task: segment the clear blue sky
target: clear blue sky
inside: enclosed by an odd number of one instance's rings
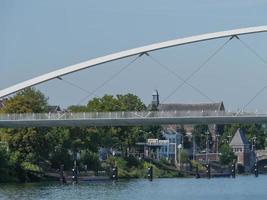
[[[0,89],[41,74],[96,57],[131,48],[166,40],[198,34],[259,25],[267,25],[267,0],[187,0],[183,1],[175,0],[111,0],[22,0],[0,0]],[[241,107],[261,88],[267,84],[267,66],[254,56],[237,40],[233,40],[194,77],[189,82],[207,94],[216,101],[224,101],[227,109],[236,109]],[[181,82],[177,78],[146,57],[141,57],[138,61],[124,71],[107,85],[97,91],[97,95],[101,96],[106,93],[117,94],[133,93],[141,97],[147,105],[151,100],[151,94],[156,87],[159,91],[162,100]],[[153,56],[184,78],[185,78],[222,44],[227,39],[212,41],[154,52]],[[67,80],[91,91],[95,89],[130,60],[126,59],[96,67],[63,77]],[[48,95],[50,104],[56,104],[65,107],[72,104],[76,104],[87,94],[80,90],[59,80],[53,80],[36,87]],[[166,102],[206,102],[208,101],[189,87],[185,85]],[[267,33],[257,34],[258,35],[243,36],[242,39],[267,59]],[[267,110],[267,89],[248,107],[252,109]]]

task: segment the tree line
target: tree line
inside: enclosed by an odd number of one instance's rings
[[[116,149],[126,156],[133,151],[137,142],[144,142],[149,138],[161,138],[162,126],[148,126],[146,127],[71,127],[67,128],[63,127],[45,128],[18,128],[20,129],[4,128],[0,129],[0,181],[14,180],[25,181],[31,181],[28,171],[43,171],[47,169],[58,169],[60,164],[64,164],[66,170],[71,169],[73,165],[73,161],[79,152],[80,158],[79,164],[83,165],[87,165],[89,170],[98,170],[103,168],[98,158],[98,151],[100,147]],[[138,96],[131,94],[123,95],[105,95],[102,97],[96,97],[88,101],[86,105],[80,106],[74,105],[66,109],[70,112],[98,112],[121,111],[142,111],[151,109],[155,111],[154,107],[147,107]],[[19,92],[5,101],[5,105],[0,112],[5,113],[43,113],[49,111],[48,98],[42,93],[34,88],[28,88]],[[261,149],[265,147],[265,140],[266,136],[261,125],[225,125],[220,138],[220,149],[225,155],[223,163],[227,163],[232,158],[228,158],[232,151],[227,145],[226,140],[229,134],[234,134],[237,128],[243,128],[246,132],[248,139],[252,139],[255,133],[257,135],[256,148]],[[194,128],[194,134],[196,138],[196,145],[201,149],[205,149],[205,133],[208,129],[208,126],[203,125],[199,125]],[[186,141],[189,148],[190,141]],[[183,130],[182,134],[186,134]]]
[[[59,168],[60,164],[64,164],[66,170],[71,169],[76,155],[80,153],[80,164],[87,165],[89,170],[99,170],[101,167],[98,157],[98,150],[100,147],[117,149],[124,154],[131,151],[137,142],[144,142],[149,137],[158,138],[160,135],[160,126],[150,126],[148,127],[94,127],[46,128],[21,128],[17,129],[5,128],[0,129],[0,141],[5,142],[1,144],[0,159],[0,169],[1,173],[0,180],[14,177],[22,181],[28,181],[27,170],[42,170],[47,167],[55,169]],[[147,109],[144,103],[136,95],[130,94],[124,95],[105,95],[100,98],[94,98],[88,102],[86,106],[70,106],[68,109],[69,112],[81,112],[124,111],[139,111]],[[49,111],[48,98],[41,92],[33,88],[27,88],[7,100],[1,111],[3,113],[43,113]],[[4,150],[8,147],[8,151]]]

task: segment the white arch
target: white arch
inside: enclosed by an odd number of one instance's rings
[[[96,58],[80,63],[59,69],[46,74],[41,75],[23,82],[14,85],[0,91],[0,98],[7,96],[21,90],[50,80],[59,77],[78,71],[97,65],[128,57],[144,53],[166,48],[193,43],[209,40],[228,37],[239,35],[251,34],[256,33],[263,32],[267,32],[267,26],[256,26],[258,27],[253,27],[217,32],[199,35],[162,42],[136,48],[119,52]]]

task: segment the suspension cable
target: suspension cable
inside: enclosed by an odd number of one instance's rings
[[[118,76],[120,74],[125,70],[132,64],[140,57],[145,54],[141,54],[139,55],[132,60],[121,68],[121,69],[116,72],[111,76],[103,82],[91,92],[91,93],[84,97],[80,100],[78,101],[77,105],[79,105],[85,101],[85,100],[89,98],[93,95],[95,95],[96,92],[103,87],[108,83]]]
[[[210,101],[214,103],[214,100],[210,97],[207,95],[202,91],[188,82],[179,75],[169,67],[165,64],[164,64],[157,59],[153,56],[151,54],[147,54],[150,59],[155,63],[167,71],[172,74],[181,81],[185,84],[187,84],[189,86],[201,95]]]
[[[184,80],[184,82],[183,82],[176,87],[165,99],[163,99],[162,103],[163,103],[176,93],[185,83],[186,82],[187,82],[196,74],[207,64],[208,64],[210,60],[218,54],[232,39],[236,37],[234,36],[230,37],[226,42],[224,42],[222,46],[221,46],[213,53],[200,65],[188,76]]]
[[[245,47],[255,56],[266,65],[267,65],[267,60],[264,59],[259,53],[246,43],[238,37],[238,39],[244,47]]]
[[[237,38],[243,46],[247,49],[257,58],[264,64],[267,66],[267,62],[258,52],[245,42],[238,37]],[[251,98],[249,100],[242,108],[240,111],[238,111],[236,115],[238,115],[245,109],[260,95],[267,87],[267,85],[266,85],[262,88]]]
[[[86,89],[68,80],[64,79],[61,77],[57,77],[58,79],[72,86],[77,88],[82,91],[90,95],[92,94],[93,95],[97,97],[98,97],[98,96],[94,94],[90,91],[89,91]]]
[[[247,106],[251,104],[267,87],[267,85],[266,85],[258,91],[246,104],[242,107],[243,108],[239,110],[236,114],[237,117],[243,110],[247,108]]]

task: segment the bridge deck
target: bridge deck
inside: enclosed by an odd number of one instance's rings
[[[222,124],[245,123],[267,123],[267,114],[261,114],[241,113],[236,116],[236,113],[224,112],[182,112],[174,111],[172,112],[102,112],[80,113],[36,113],[18,114],[20,113],[12,114],[4,114],[0,115],[0,127],[9,127],[13,128],[28,127],[68,127],[81,126],[85,127],[96,126],[139,126],[167,124]]]

